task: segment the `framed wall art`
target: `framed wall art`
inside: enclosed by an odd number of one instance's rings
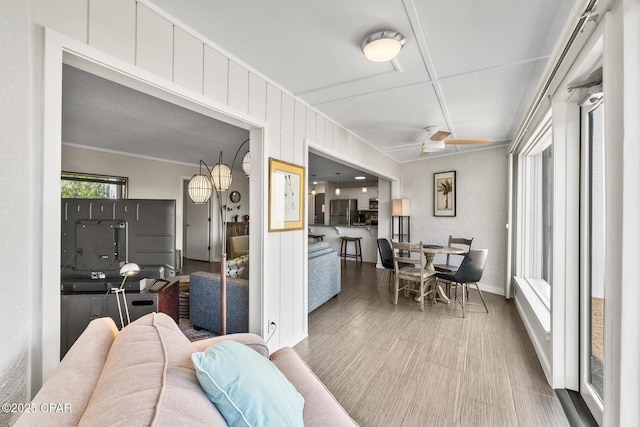
[[[434,173],[434,216],[452,217],[456,216],[456,171],[444,172]]]
[[[305,171],[304,167],[278,160],[273,158],[269,158],[269,188],[268,192],[269,226],[269,231],[276,231],[299,230],[303,228],[304,216],[304,197]]]

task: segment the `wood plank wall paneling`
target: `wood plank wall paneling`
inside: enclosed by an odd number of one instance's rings
[[[266,120],[266,81],[253,73],[250,73],[249,78],[249,109],[248,113],[253,117],[259,118],[261,120]]]
[[[305,122],[306,120],[305,133],[305,138],[312,140],[314,143],[317,139],[315,138],[317,137],[316,133],[317,113],[310,108],[306,108],[306,115]]]
[[[282,112],[281,110],[282,100],[281,91],[272,85],[267,83],[266,118],[269,125],[267,132],[267,145],[266,149],[267,157],[272,157],[281,158],[280,129]]]
[[[90,45],[100,50],[131,63],[135,63],[136,43],[136,3],[129,0],[89,0],[89,24],[88,41]]]
[[[287,94],[282,93],[281,118],[281,127],[280,131],[281,135],[289,137],[293,137],[294,123],[294,101],[292,97]],[[288,151],[293,147],[287,147]]]
[[[138,4],[137,13],[137,38],[136,65],[168,80],[172,80],[173,76],[173,57],[174,35],[174,26],[168,21],[141,4]]]
[[[203,52],[204,44],[199,40],[183,30],[179,27],[175,27],[174,51],[173,70],[173,78],[174,82],[194,91],[200,94],[203,94],[203,67],[204,57]]]
[[[248,113],[249,95],[249,73],[247,69],[233,61],[229,60],[228,92],[228,104],[229,106],[245,113]]]
[[[203,79],[204,83],[203,94],[210,98],[227,106],[228,100],[228,84],[229,60],[223,55],[209,46],[205,46],[204,51],[204,68],[205,70]]]

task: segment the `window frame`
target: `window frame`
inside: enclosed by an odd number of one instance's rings
[[[543,267],[543,258],[539,250],[544,242],[540,230],[544,228],[541,219],[540,212],[542,208],[542,171],[543,153],[549,148],[553,149],[553,140],[551,111],[549,111],[518,155],[518,164],[517,183],[519,203],[518,204],[517,258],[515,274],[515,279],[520,287],[526,287],[530,290],[529,295],[536,296],[535,306],[544,311],[536,313],[542,325],[545,325],[545,331],[549,333],[551,302],[551,293],[553,264],[549,266],[549,281],[545,280],[542,275],[537,273]],[[553,246],[553,208],[552,204],[553,196],[553,158],[549,166],[551,174],[551,181],[549,185],[549,217],[551,233],[548,240],[549,251]],[[552,262],[552,253],[549,258]]]
[[[107,198],[108,199],[119,200],[128,198],[128,177],[124,177],[112,175],[103,175],[90,173],[76,172],[62,171],[60,177],[61,181],[73,181],[91,183],[97,183],[115,185],[120,185],[119,197]]]

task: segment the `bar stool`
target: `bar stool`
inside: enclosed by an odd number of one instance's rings
[[[360,240],[363,238],[361,237],[351,237],[345,236],[341,237],[340,236],[341,242],[340,256],[346,260],[347,257],[354,258],[358,261],[358,258],[362,263],[361,246]],[[354,242],[354,247],[355,253],[353,254],[348,253],[348,242]]]

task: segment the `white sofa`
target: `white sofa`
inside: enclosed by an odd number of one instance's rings
[[[161,313],[152,313],[140,318],[119,332],[112,318],[102,318],[92,321],[45,383],[32,402],[34,408],[40,408],[44,405],[61,404],[59,412],[37,411],[22,414],[15,426],[128,426],[227,426],[226,422],[200,386],[191,359],[192,354],[222,340],[235,340],[248,346],[264,356],[268,357],[268,349],[262,338],[253,334],[235,334],[190,343],[171,318]],[[292,348],[283,348],[271,354],[270,359],[304,398],[303,418],[305,426],[352,426],[356,424]]]

